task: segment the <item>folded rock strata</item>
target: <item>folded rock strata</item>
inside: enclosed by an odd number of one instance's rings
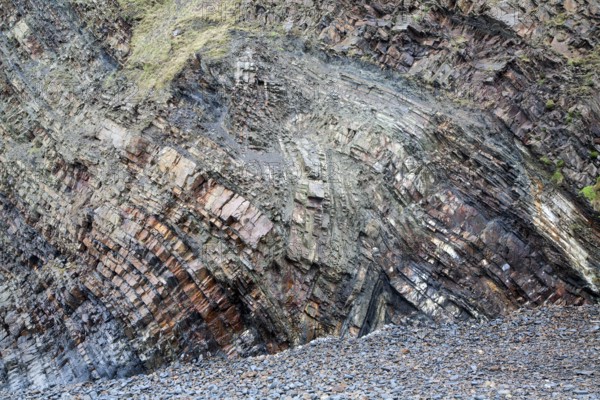
[[[149,371],[175,358],[189,359],[208,353],[233,357],[278,351],[326,335],[364,335],[387,323],[403,323],[408,317],[441,320],[494,317],[520,307],[597,302],[600,284],[600,238],[596,203],[579,195],[581,187],[594,185],[599,161],[588,153],[600,150],[599,96],[577,91],[582,73],[597,86],[596,76],[581,61],[574,71],[563,56],[593,57],[598,38],[592,27],[599,17],[597,5],[569,0],[560,16],[553,5],[533,8],[500,1],[490,9],[476,2],[407,3],[317,2],[241,2],[238,10],[244,17],[230,26],[222,54],[195,49],[165,88],[152,92],[138,79],[151,69],[131,62],[144,14],[129,14],[128,1],[101,3],[58,0],[22,2],[0,1],[0,365],[0,388],[20,389]],[[167,32],[173,58],[189,31],[207,29],[201,20]],[[561,16],[565,29],[542,23]],[[550,35],[563,39],[557,47]]]

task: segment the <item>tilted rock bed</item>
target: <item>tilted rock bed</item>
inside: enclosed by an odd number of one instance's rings
[[[507,318],[480,323],[465,323],[430,326],[419,324],[415,326],[390,326],[359,339],[319,339],[310,344],[274,355],[232,360],[201,360],[193,364],[174,365],[151,374],[118,380],[104,380],[65,387],[57,386],[47,391],[31,391],[20,394],[1,392],[0,398],[52,398],[102,399],[125,398],[147,399],[170,398],[219,399],[229,398],[370,399],[454,398],[473,399],[521,398],[536,399],[600,399],[600,306],[577,307],[553,307],[516,312]]]

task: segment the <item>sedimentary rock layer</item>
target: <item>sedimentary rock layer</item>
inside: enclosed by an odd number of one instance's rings
[[[508,2],[488,10],[472,3],[425,4],[336,2],[294,3],[226,2],[210,16],[200,2],[12,2],[0,0],[0,85],[2,116],[0,123],[0,387],[19,388],[125,375],[152,369],[176,357],[194,357],[202,353],[241,356],[277,351],[326,335],[363,335],[388,322],[401,323],[408,318],[456,319],[493,317],[517,308],[550,303],[581,304],[596,301],[600,285],[600,240],[595,199],[600,116],[597,96],[577,90],[581,78],[597,84],[592,65],[597,38],[591,29],[599,8],[570,1],[561,17],[568,30],[541,23],[558,15],[557,6],[542,6],[543,12],[523,6],[510,23],[506,21]],[[550,48],[566,51],[578,64],[545,52]],[[561,34],[560,45],[542,40]]]

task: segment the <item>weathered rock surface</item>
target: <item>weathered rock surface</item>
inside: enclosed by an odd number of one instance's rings
[[[550,304],[578,305],[596,302],[600,289],[600,238],[597,195],[600,106],[597,88],[598,5],[573,0],[540,6],[499,2],[490,8],[479,2],[406,3],[316,2],[241,2],[232,20],[230,2],[217,2],[224,10],[205,9],[206,3],[178,1],[152,2],[0,1],[0,204],[0,387],[16,390],[149,371],[175,358],[218,352],[232,357],[279,351],[325,335],[363,335],[387,323],[401,323],[411,318],[445,320],[494,317],[522,307]]]

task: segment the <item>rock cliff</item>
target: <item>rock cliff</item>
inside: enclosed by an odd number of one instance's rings
[[[319,1],[79,0],[0,1],[0,389],[37,387],[146,372],[177,358],[192,359],[203,353],[233,357],[280,351],[325,335],[363,335],[383,325],[413,319],[451,320],[494,317],[518,308],[549,304],[579,305],[596,302],[600,293],[600,159],[599,3],[570,0],[537,4],[531,1]]]

